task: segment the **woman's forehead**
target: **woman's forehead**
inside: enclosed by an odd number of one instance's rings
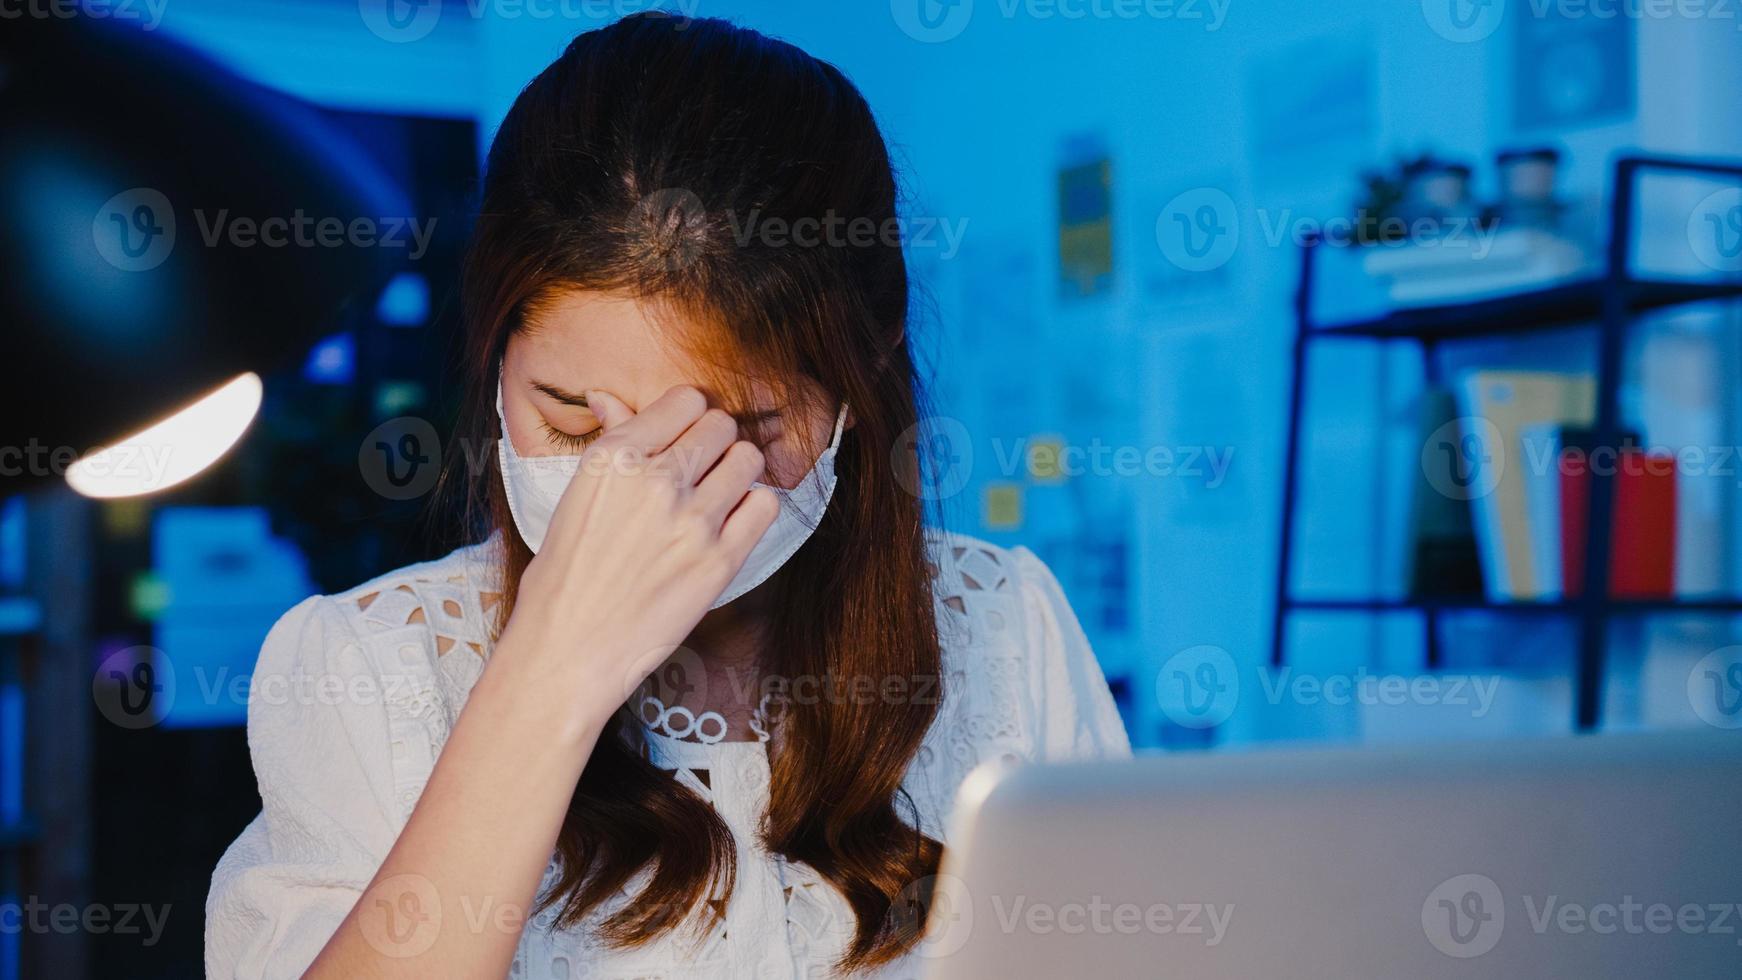
[[[508,354],[510,372],[523,384],[543,384],[574,393],[596,388],[608,391],[637,411],[675,385],[691,385],[707,393],[711,400],[730,411],[767,410],[785,402],[779,378],[755,377],[696,356],[694,339],[707,328],[668,308],[628,297],[592,292],[572,292],[550,299],[528,318],[527,328],[511,338]]]

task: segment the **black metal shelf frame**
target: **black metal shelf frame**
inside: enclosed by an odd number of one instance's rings
[[[1479,598],[1372,599],[1295,597],[1291,585],[1302,420],[1310,343],[1322,340],[1413,342],[1420,348],[1427,385],[1439,384],[1438,344],[1460,340],[1595,325],[1597,344],[1595,446],[1614,446],[1621,441],[1618,395],[1627,329],[1638,314],[1685,304],[1742,297],[1742,281],[1712,283],[1635,278],[1630,271],[1633,216],[1639,174],[1650,171],[1742,179],[1742,164],[1655,156],[1626,156],[1616,160],[1604,270],[1589,279],[1514,295],[1453,306],[1405,310],[1371,320],[1335,325],[1314,325],[1312,311],[1315,241],[1302,248],[1300,284],[1295,295],[1296,334],[1293,343],[1271,657],[1274,666],[1286,663],[1286,629],[1291,613],[1312,611],[1363,614],[1415,612],[1422,616],[1428,669],[1440,667],[1439,615],[1479,610],[1501,613],[1568,615],[1578,620],[1575,725],[1581,731],[1595,730],[1601,721],[1608,620],[1618,616],[1680,611],[1713,614],[1742,614],[1742,599],[1711,597],[1631,599],[1608,597],[1614,482],[1608,471],[1591,473],[1583,590],[1580,597],[1546,602],[1494,602]]]

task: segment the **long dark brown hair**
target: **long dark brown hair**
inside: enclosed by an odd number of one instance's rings
[[[543,304],[567,291],[594,290],[642,298],[714,328],[711,358],[731,375],[800,379],[855,414],[837,458],[838,487],[816,533],[764,589],[774,590],[762,671],[783,678],[894,678],[908,690],[939,690],[940,654],[911,435],[920,412],[908,331],[909,283],[896,224],[898,188],[885,144],[866,101],[838,69],[790,45],[721,21],[642,14],[581,35],[519,95],[497,134],[488,158],[480,214],[462,281],[470,401],[456,445],[489,446],[499,434],[493,406],[499,359],[514,332],[536,328]],[[839,966],[851,971],[883,964],[913,947],[922,923],[906,904],[929,900],[914,887],[936,873],[941,846],[921,831],[900,783],[939,707],[935,698],[824,697],[785,710],[773,751],[771,797],[760,835],[768,851],[808,864],[842,892],[857,918],[855,932]],[[654,766],[635,748],[638,722],[622,711],[585,766],[557,843],[562,876],[543,901],[572,926],[650,867],[650,880],[631,903],[601,923],[600,938],[618,947],[644,944],[701,913],[716,918],[735,878],[733,836],[708,803]],[[493,454],[473,454],[471,499],[507,547],[499,629],[512,609],[516,584],[532,556],[510,523]]]

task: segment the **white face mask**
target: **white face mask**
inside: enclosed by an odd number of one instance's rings
[[[847,410],[844,404],[838,414],[830,443],[798,486],[788,492],[759,482],[752,485],[772,489],[781,502],[780,511],[721,595],[709,607],[715,609],[737,598],[766,581],[792,557],[818,526],[836,487],[835,458],[840,445]],[[535,553],[540,549],[561,496],[581,466],[580,455],[521,457],[515,450],[509,436],[499,384],[497,407],[502,433],[497,454],[511,516],[521,536]]]

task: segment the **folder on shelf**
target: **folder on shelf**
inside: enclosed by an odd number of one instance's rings
[[[1532,423],[1521,428],[1522,457],[1526,523],[1530,537],[1530,553],[1539,599],[1555,599],[1563,596],[1563,531],[1561,470],[1560,466],[1562,425],[1557,421]]]
[[[1464,442],[1480,448],[1481,458],[1470,463],[1490,468],[1469,501],[1486,590],[1491,600],[1499,602],[1553,598],[1555,583],[1544,580],[1536,553],[1539,536],[1533,533],[1526,489],[1533,469],[1555,468],[1555,456],[1542,457],[1543,446],[1525,443],[1524,432],[1545,423],[1578,426],[1588,425],[1594,408],[1594,381],[1590,376],[1528,371],[1471,371],[1461,378]]]

